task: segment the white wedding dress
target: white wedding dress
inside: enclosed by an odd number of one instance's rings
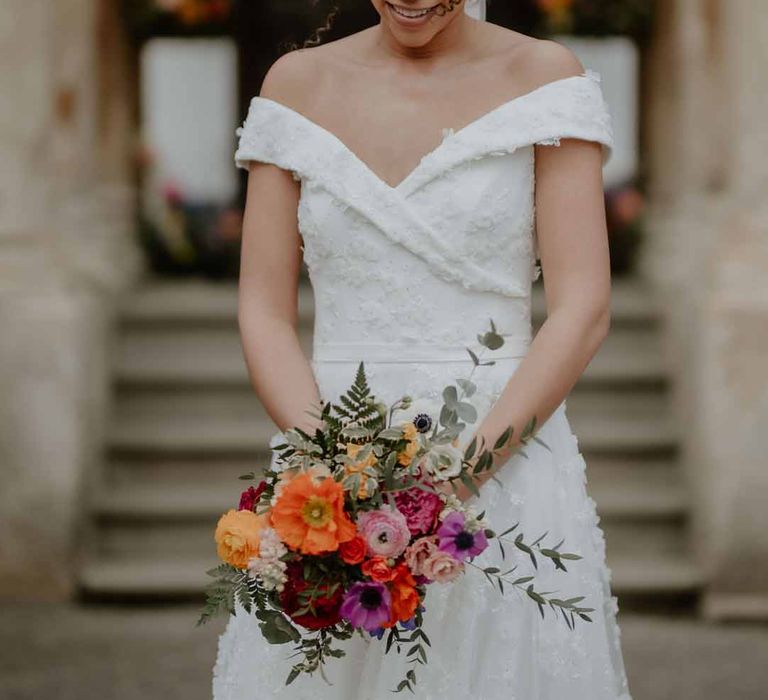
[[[473,399],[482,418],[528,350],[531,334],[531,284],[536,275],[534,209],[534,144],[557,146],[563,137],[600,142],[605,162],[613,149],[612,123],[597,73],[588,71],[581,75],[554,81],[503,104],[457,131],[445,130],[442,142],[397,186],[387,185],[334,135],[297,112],[268,98],[254,97],[241,136],[235,162],[245,168],[250,160],[271,163],[292,172],[301,185],[298,219],[316,302],[313,366],[323,399],[331,399],[348,388],[362,359],[377,397],[389,403],[406,394],[437,403],[442,387],[473,369],[466,347],[477,348],[476,336],[493,320],[507,341],[502,350],[484,355],[497,363],[476,370],[477,395]],[[582,604],[595,609],[592,622],[578,622],[574,631],[550,608],[543,620],[534,602],[512,591],[503,596],[474,568],[454,584],[429,586],[426,602],[426,630],[432,642],[428,666],[417,666],[416,698],[429,700],[629,700],[603,539],[593,501],[585,491],[585,463],[567,419],[564,402],[538,432],[552,452],[533,442],[499,471],[500,485],[492,480],[483,486],[478,503],[497,532],[518,521],[529,542],[545,532],[548,545],[565,538],[564,550],[580,553],[584,559],[567,563],[568,573],[557,572],[547,559],[539,564],[537,590],[558,592],[559,597],[586,596]],[[286,688],[292,645],[272,646],[263,641],[256,620],[240,610],[221,637],[213,682],[215,700],[384,700],[410,667],[404,653],[384,654],[385,643],[356,636],[345,645],[347,657],[330,660],[326,672],[333,685],[303,676]],[[508,547],[508,561],[519,564],[520,577],[532,569],[525,554]],[[494,544],[476,561],[491,565],[502,561]]]

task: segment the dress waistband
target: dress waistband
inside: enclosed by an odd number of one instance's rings
[[[313,361],[324,363],[357,363],[362,362],[395,364],[412,363],[472,362],[468,349],[472,350],[483,362],[504,359],[519,359],[526,355],[531,342],[530,338],[522,336],[504,336],[504,345],[497,350],[492,351],[477,344],[471,346],[446,344],[422,343],[314,343]]]

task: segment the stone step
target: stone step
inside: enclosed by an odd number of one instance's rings
[[[185,383],[165,385],[135,385],[118,387],[115,392],[111,423],[118,423],[139,419],[162,422],[168,419],[176,420],[206,418],[213,420],[234,418],[253,421],[266,420],[266,413],[255,393],[245,384],[203,384]],[[664,420],[672,431],[674,422],[670,415],[667,393],[652,386],[634,386],[610,384],[585,386],[574,390],[566,400],[566,410],[569,417],[582,423],[612,417],[626,421]]]
[[[610,457],[595,455],[587,461],[588,491],[597,503],[599,514],[604,518],[618,518],[636,520],[654,518],[683,518],[689,507],[687,489],[678,465],[674,460],[644,455],[632,457]]]
[[[656,292],[645,281],[632,277],[627,278],[617,278],[612,281],[611,304],[612,327],[628,325],[644,325],[657,327],[661,319],[661,302],[658,298]],[[532,301],[532,317],[535,325],[541,324],[546,316],[546,302],[542,284],[540,280],[533,288]]]
[[[220,417],[176,418],[169,416],[157,421],[152,415],[116,421],[109,430],[108,445],[111,452],[154,455],[161,454],[185,454],[196,453],[200,456],[221,457],[232,455],[250,455],[254,460],[265,451],[271,437],[277,429],[267,420],[253,420],[249,417],[224,419]]]
[[[270,457],[265,443],[264,448],[253,453],[242,455],[233,455],[198,453],[169,454],[165,453],[152,454],[145,452],[118,455],[105,462],[102,482],[112,491],[128,490],[148,484],[160,491],[179,489],[180,484],[188,484],[194,488],[206,488],[213,484],[224,485],[225,490],[244,485],[238,480],[239,476],[253,471],[258,472],[268,464]]]
[[[138,557],[129,559],[95,560],[86,563],[81,571],[80,588],[85,595],[103,598],[168,599],[201,596],[205,586],[211,580],[204,572],[217,564],[215,557],[179,559],[147,558]],[[702,585],[701,571],[691,561],[647,556],[609,561],[612,575],[612,592],[620,597],[624,595],[651,594],[655,596],[693,593]]]
[[[179,327],[169,326],[144,326],[127,330],[122,334],[114,361],[114,375],[117,383],[127,385],[156,385],[181,384],[204,385],[250,385],[237,327],[223,325],[211,328],[197,326]],[[579,383],[664,383],[667,375],[657,332],[647,328],[618,329],[612,332],[584,372]],[[299,338],[305,353],[310,357],[312,349],[312,333],[309,324],[299,328]]]
[[[124,453],[183,453],[198,452],[207,456],[263,453],[270,437],[277,431],[257,402],[229,403],[222,401],[219,410],[194,402],[190,396],[187,401],[163,406],[154,405],[138,411],[136,406],[119,405],[109,429],[108,446],[113,451]],[[567,406],[567,413],[583,454],[627,452],[669,452],[677,446],[677,434],[663,401],[646,402],[641,406],[623,406],[624,410],[605,410],[597,413],[588,402],[571,401]]]
[[[237,326],[238,291],[237,283],[229,281],[215,282],[195,279],[185,280],[149,280],[137,288],[129,290],[119,304],[119,315],[122,326],[152,325],[157,326],[211,325]],[[298,306],[300,323],[312,323],[314,306],[312,291],[308,284],[302,283],[299,287],[299,301]]]
[[[213,537],[215,526],[221,514],[236,506],[239,493],[233,493],[229,499],[219,494],[208,503],[171,504],[176,510],[159,511],[156,501],[154,511],[149,515],[150,506],[105,501],[102,508],[111,507],[112,511],[108,513],[102,512],[96,520],[99,534],[91,550],[92,555],[108,558],[120,558],[141,556],[178,557],[199,556],[215,552]],[[671,518],[648,517],[635,520],[626,520],[603,517],[599,523],[605,538],[609,558],[648,555],[669,556],[673,558],[684,556],[686,541],[681,514],[672,514]]]
[[[615,390],[597,390],[585,389],[581,391],[575,391],[566,399],[566,413],[581,451],[591,457],[596,453],[673,453],[678,445],[678,428],[670,410],[669,402],[665,393],[653,391]]]
[[[232,323],[237,321],[237,284],[231,281],[215,282],[203,280],[170,280],[155,279],[145,281],[140,287],[129,290],[120,302],[119,313],[122,322],[129,325],[144,324],[192,324]],[[614,324],[656,324],[659,320],[660,301],[654,296],[654,292],[644,281],[634,278],[615,278],[612,283],[611,305]],[[538,323],[545,317],[546,309],[543,286],[540,282],[534,286],[532,296],[532,316]],[[312,291],[307,281],[303,280],[299,288],[299,309],[301,318],[308,318],[313,310]]]
[[[133,520],[209,520],[236,506],[241,492],[251,484],[235,477],[216,473],[209,469],[204,478],[194,482],[188,475],[179,477],[176,482],[159,483],[153,474],[135,475],[131,479],[122,483],[110,483],[95,500],[94,512],[100,519]],[[589,472],[588,491],[598,504],[598,510],[602,518],[636,520],[681,517],[686,511],[686,498],[679,474],[670,463],[644,469],[637,467],[588,465]],[[253,465],[240,464],[237,476],[259,469]]]
[[[620,596],[641,596],[650,602],[659,596],[696,594],[704,584],[704,576],[701,568],[684,555],[678,558],[664,557],[624,557],[618,556],[608,561],[612,575],[611,582],[613,594]]]

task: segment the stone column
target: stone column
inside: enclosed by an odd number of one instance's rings
[[[132,233],[133,190],[129,183],[124,136],[126,120],[118,117],[115,98],[104,93],[110,72],[105,70],[117,52],[115,16],[107,3],[93,0],[8,0],[0,5],[0,63],[0,153],[0,317],[0,596],[20,598],[61,598],[71,594],[77,557],[76,536],[82,511],[82,496],[88,470],[98,457],[102,419],[106,409],[107,359],[111,311],[114,297],[141,269]],[[111,49],[106,54],[98,49],[112,31]]]
[[[768,79],[761,67],[768,61],[768,6],[760,0],[677,0],[660,4],[661,16],[649,74],[652,205],[652,234],[646,248],[644,270],[658,284],[667,303],[668,354],[676,380],[676,409],[684,434],[684,454],[693,500],[693,540],[707,581],[702,611],[713,618],[768,617],[768,510],[763,502],[768,491],[768,274],[768,131]]]

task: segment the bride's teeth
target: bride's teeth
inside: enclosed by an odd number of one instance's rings
[[[419,10],[412,10],[400,7],[390,3],[390,5],[395,12],[405,17],[410,18],[417,18],[425,15],[431,12],[432,8],[423,9]]]

